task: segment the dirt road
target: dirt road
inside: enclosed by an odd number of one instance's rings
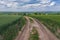
[[[58,40],[56,36],[47,29],[44,25],[40,23],[41,22],[35,19],[31,18],[33,21],[32,27],[33,25],[35,27],[39,34],[39,40]]]
[[[39,40],[58,40],[55,35],[50,32],[46,27],[37,20],[30,17],[25,17],[27,21],[25,26],[24,27],[21,31],[21,33],[20,31],[16,39],[14,40],[29,40],[30,35],[29,35],[31,30],[32,30],[33,27],[35,27],[38,32],[39,36]],[[32,22],[30,20],[31,18]]]

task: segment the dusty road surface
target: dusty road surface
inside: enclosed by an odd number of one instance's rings
[[[42,24],[39,21],[30,17],[25,17],[26,19],[27,20],[26,25],[22,28],[21,32],[20,31],[17,37],[15,40],[29,40],[30,35],[29,35],[34,26],[38,32],[39,35],[39,40],[58,40],[57,37],[52,33]],[[30,21],[30,19],[32,20]],[[32,22],[31,22],[32,21]]]

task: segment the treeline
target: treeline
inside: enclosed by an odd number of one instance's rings
[[[2,14],[7,15],[60,15],[60,12],[0,12],[0,15],[4,15]]]

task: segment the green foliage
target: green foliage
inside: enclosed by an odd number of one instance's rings
[[[26,19],[23,17],[21,17],[20,20],[19,24],[18,22],[19,28],[20,32],[22,27],[26,22]]]
[[[3,33],[4,39],[2,40],[13,40],[13,37],[14,39],[16,35],[17,37],[18,31],[19,31],[17,26],[13,25],[14,26],[9,26],[9,28]]]
[[[39,36],[37,31],[34,27],[31,33],[30,32],[30,36],[29,40],[39,40]]]
[[[60,38],[60,32],[57,31],[60,30],[60,15],[31,15],[31,17],[33,17],[39,20],[46,26],[47,26],[48,29],[52,32],[59,38]]]

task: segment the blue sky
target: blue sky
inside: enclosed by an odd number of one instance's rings
[[[60,11],[60,0],[0,0],[0,11],[17,11],[21,12],[25,11],[23,12],[28,11],[26,12],[30,11],[28,12],[35,11],[40,11],[38,12],[43,11]]]

